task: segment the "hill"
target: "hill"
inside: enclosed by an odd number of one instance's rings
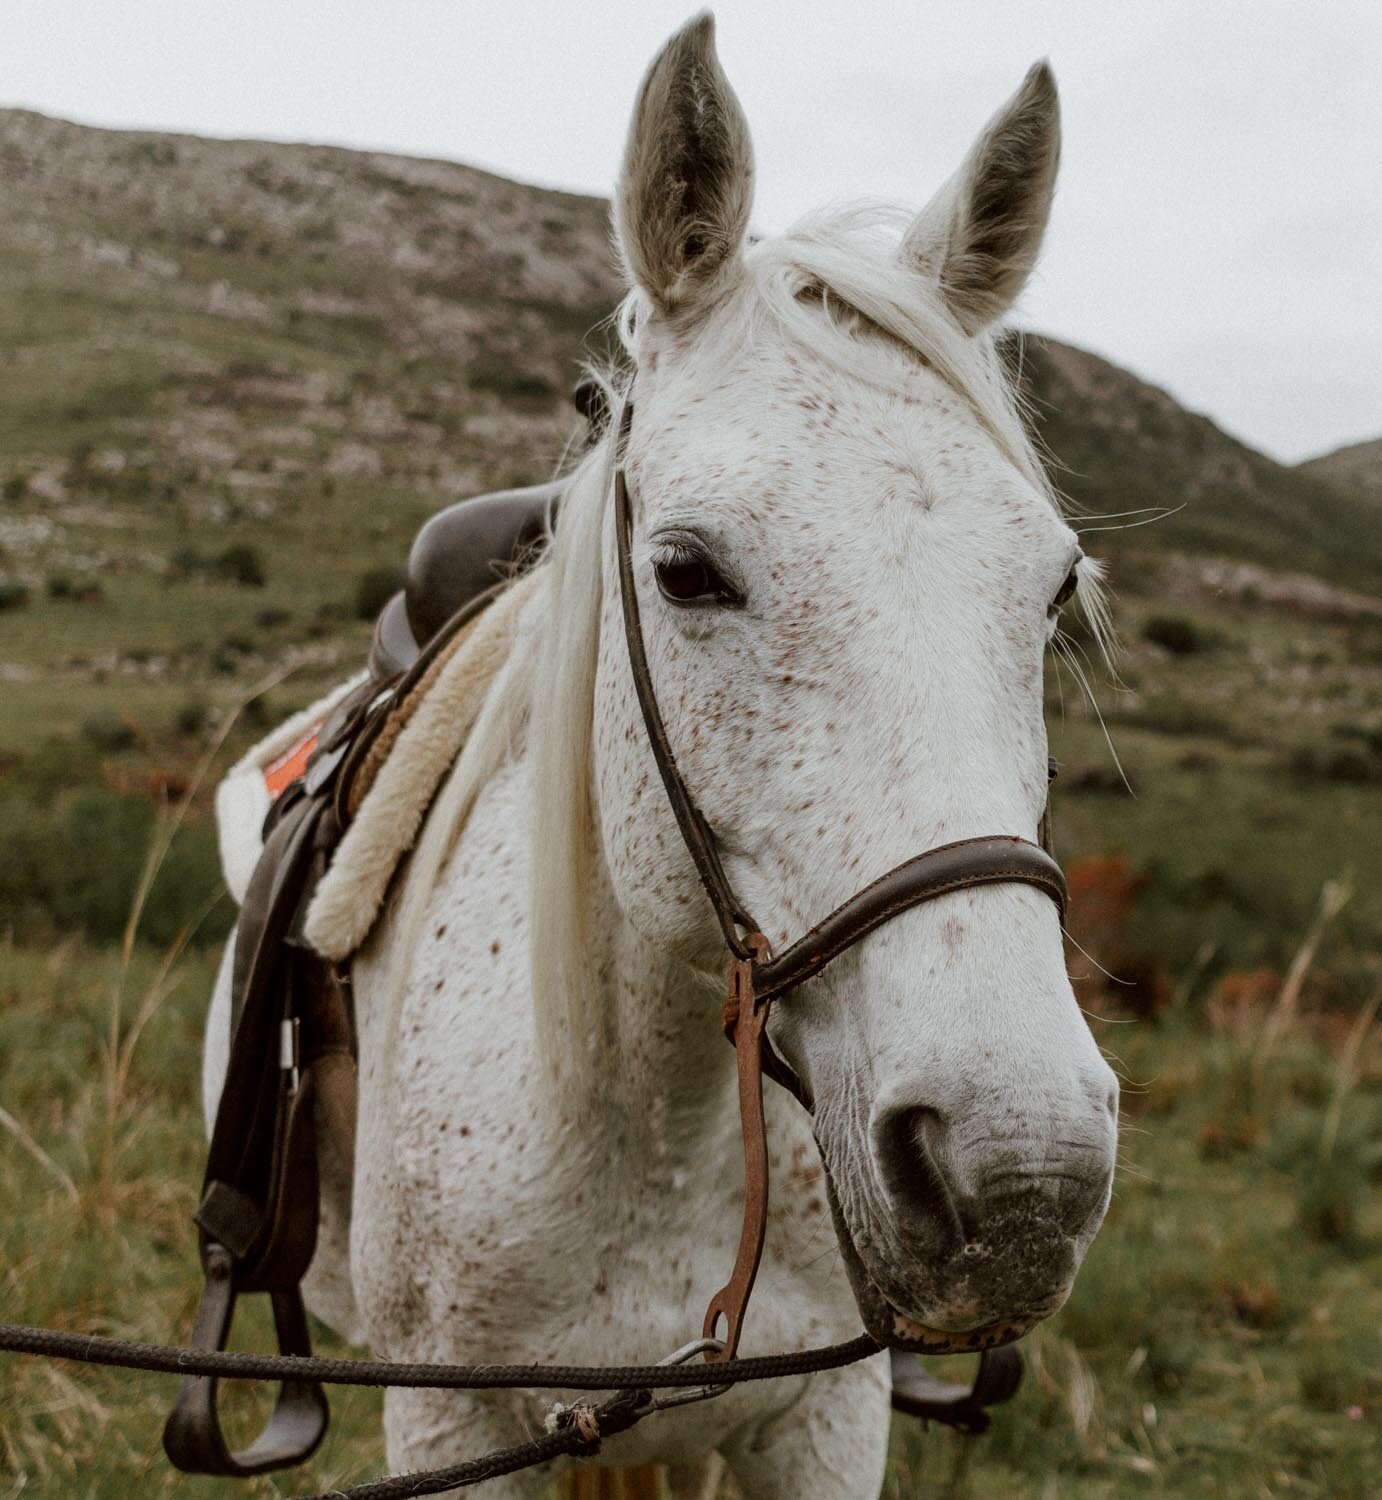
[[[411,523],[459,494],[548,475],[572,427],[562,396],[617,294],[602,200],[523,186],[462,165],[332,148],[89,129],[24,111],[0,111],[0,161],[6,177],[6,211],[0,226],[0,477],[7,499],[0,507],[0,568],[30,588],[55,571],[82,571],[88,563],[167,574],[151,535],[217,536],[234,546],[248,517],[260,538],[305,526],[325,564],[360,561],[356,504],[363,502],[367,529],[398,549]],[[1376,588],[1376,510],[1336,480],[1347,454],[1288,470],[1246,447],[1160,390],[1094,355],[1048,339],[1027,340],[1023,382],[1066,493],[1095,515],[1147,506],[1180,511],[1156,526],[1100,533],[1101,550],[1209,553]]]
[[[230,749],[357,668],[373,611],[421,521],[457,497],[550,476],[578,423],[564,395],[617,296],[603,201],[515,184],[461,165],[328,148],[86,129],[23,111],[0,111],[6,206],[0,227],[0,785],[0,927],[118,934],[152,807],[194,780],[196,764],[231,705],[250,700]],[[1127,691],[1104,698],[1131,774],[1183,794],[1114,802],[1100,729],[1053,676],[1051,705],[1067,713],[1056,742],[1082,800],[1065,815],[1072,850],[1127,849],[1161,859],[1159,940],[1168,955],[1195,953],[1206,910],[1223,913],[1225,954],[1271,960],[1342,858],[1320,828],[1355,829],[1382,781],[1382,614],[1375,503],[1313,472],[1281,468],[1127,371],[1055,340],[1029,337],[1020,349],[1023,386],[1064,488],[1085,512],[1089,549],[1112,561]],[[192,818],[186,870],[160,919],[174,932],[215,881],[206,819]],[[1234,821],[1204,840],[1200,798],[1222,813],[1230,782],[1241,794]],[[1256,864],[1269,838],[1272,879],[1244,891],[1233,870]],[[1286,818],[1273,808],[1284,777],[1303,791]],[[1360,931],[1382,931],[1382,906],[1358,902]],[[1175,512],[1151,526],[1140,516],[1099,518],[1144,507]]]
[[[1346,446],[1296,465],[1297,471],[1364,494],[1375,502],[1382,501],[1382,437]]]
[[[1090,517],[1148,507],[1177,511],[1163,520],[1128,533],[1100,532],[1098,550],[1116,556],[1130,547],[1216,556],[1299,572],[1377,592],[1382,591],[1382,556],[1375,504],[1312,465],[1285,468],[1225,433],[1211,419],[1181,407],[1170,394],[1093,354],[1050,339],[1028,337],[1024,342],[1021,368],[1034,422],[1056,463],[1056,477],[1063,491]]]
[[[0,877],[0,1317],[143,1339],[185,1336],[193,1314],[191,1215],[200,1178],[199,1030],[231,904],[222,898],[207,790],[231,755],[361,662],[369,612],[422,519],[457,496],[549,475],[576,422],[563,396],[588,335],[616,296],[602,201],[525,187],[459,165],[324,148],[89,130],[21,111],[0,114]],[[1071,881],[1069,964],[1080,1001],[1124,1080],[1122,1166],[1109,1217],[1067,1308],[1027,1342],[1030,1375],[985,1442],[899,1423],[885,1496],[900,1500],[948,1473],[950,1495],[1358,1497],[1375,1493],[1382,1233],[1382,1064],[1371,1024],[1382,944],[1382,609],[1375,504],[1321,460],[1285,470],[1107,360],[1049,339],[1025,340],[1023,383],[1066,490],[1086,511],[1090,550],[1111,558],[1124,655],[1120,685],[1097,684],[1104,722],[1086,707],[1074,675],[1088,638],[1073,617],[1046,678],[1056,847]],[[187,1494],[156,1452],[170,1386],[121,1373],[18,1361],[0,1373],[6,1495]],[[333,1393],[333,1434],[293,1490],[333,1490],[382,1469],[377,1391]],[[1161,522],[1118,532],[1098,515],[1184,505]],[[235,1337],[266,1348],[262,1308]],[[1354,896],[1332,924],[1322,914],[1344,880]],[[166,858],[149,884],[145,857],[167,840]],[[135,902],[139,942],[120,947]]]

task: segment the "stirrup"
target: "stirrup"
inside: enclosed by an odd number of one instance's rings
[[[946,1382],[930,1375],[915,1356],[899,1351],[892,1351],[892,1409],[940,1423],[974,1436],[987,1432],[992,1420],[986,1408],[1010,1400],[1020,1386],[1023,1375],[1023,1360],[1016,1347],[1007,1346],[983,1351],[973,1383],[967,1386]]]
[[[273,1412],[259,1436],[247,1447],[232,1453],[227,1444],[218,1419],[218,1379],[205,1376],[184,1376],[176,1401],[163,1430],[163,1446],[170,1461],[182,1472],[244,1477],[301,1464],[313,1454],[324,1437],[329,1419],[328,1403],[319,1383],[289,1380],[281,1383]],[[223,1350],[228,1337],[238,1296],[233,1259],[224,1247],[212,1241],[206,1245],[203,1257],[206,1281],[190,1345],[198,1350]],[[284,1355],[310,1355],[312,1350],[299,1286],[270,1292],[279,1347]]]

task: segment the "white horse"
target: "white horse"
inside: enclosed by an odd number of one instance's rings
[[[1036,66],[946,187],[910,223],[860,211],[817,218],[778,238],[748,239],[753,164],[747,128],[702,15],[669,42],[641,85],[616,198],[614,228],[630,285],[621,320],[638,404],[626,464],[635,507],[634,561],[652,674],[678,762],[717,838],[733,885],[781,944],[899,860],[946,841],[1001,831],[1033,839],[1047,791],[1042,656],[1081,557],[1018,417],[991,333],[1031,271],[1048,215],[1058,154],[1058,106],[1050,70]],[[619,607],[611,497],[614,438],[608,432],[573,474],[546,559],[523,582],[512,649],[375,933],[354,966],[360,1045],[359,1136],[353,1182],[329,1183],[308,1302],[327,1322],[396,1360],[612,1363],[657,1359],[691,1338],[735,1256],[743,1188],[733,1053],[719,1033],[724,947],[660,785],[634,693]],[[863,1314],[953,1333],[1032,1325],[1060,1307],[1109,1201],[1118,1089],[1075,1004],[1052,902],[1013,883],[942,897],[885,925],[774,1009],[770,1040],[815,1097],[815,1118],[770,1084],[767,1108],[774,1186],[766,1251],[741,1352],[790,1350],[853,1337]],[[889,1420],[889,1363],[885,1354],[836,1373],[749,1386],[651,1419],[605,1446],[601,1465],[669,1464],[674,1495],[702,1495],[724,1460],[747,1500],[859,1500],[881,1489]],[[436,1467],[539,1431],[551,1394],[400,1391],[385,1401],[390,1466]],[[214,1105],[226,1053],[225,983],[210,1016],[206,1093]],[[551,1480],[530,1473],[493,1482],[496,1500],[526,1500]]]

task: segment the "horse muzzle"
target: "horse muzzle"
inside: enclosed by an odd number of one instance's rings
[[[996,1164],[981,1191],[960,1191],[938,1168],[934,1157],[912,1151],[890,1158],[888,1142],[875,1136],[872,1180],[878,1190],[852,1196],[848,1212],[842,1205],[827,1151],[822,1149],[832,1215],[853,1293],[868,1332],[885,1346],[925,1353],[961,1353],[995,1347],[1018,1339],[1065,1304],[1084,1253],[1103,1219],[1112,1180],[1112,1135],[1057,1167],[1029,1171]]]

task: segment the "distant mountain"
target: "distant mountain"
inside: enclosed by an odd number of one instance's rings
[[[1382,437],[1344,447],[1297,465],[1297,471],[1358,492],[1376,501],[1382,501]]]
[[[84,128],[26,111],[0,110],[0,170],[5,185],[0,240],[0,462],[44,470],[61,460],[52,484],[63,483],[73,452],[108,451],[110,463],[147,472],[153,486],[230,485],[270,502],[314,472],[409,486],[436,499],[506,478],[545,477],[571,428],[563,395],[575,376],[584,334],[611,311],[617,292],[603,200],[522,186],[463,165],[338,149]]]
[[[1283,467],[1222,431],[1211,419],[1185,409],[1163,390],[1093,354],[1046,338],[1029,336],[1021,343],[1020,370],[1035,426],[1056,461],[1056,477],[1063,491],[1090,517],[1142,508],[1183,508],[1150,525],[1098,533],[1098,551],[1115,555],[1127,548],[1206,553],[1319,576],[1382,594],[1382,545],[1375,506],[1351,489],[1337,485],[1314,465]],[[1125,515],[1110,526],[1147,520],[1149,516]]]
[[[373,538],[373,558],[398,554],[414,522],[456,496],[549,475],[575,423],[563,396],[618,294],[603,200],[520,185],[463,165],[333,148],[89,129],[24,111],[0,111],[0,167],[6,189],[0,236],[0,570],[33,584],[55,568],[83,572],[92,562],[159,575],[170,565],[159,538],[292,527],[337,569],[361,563],[362,536]],[[1028,337],[1021,372],[1038,429],[1059,462],[1061,487],[1089,513],[1186,507],[1160,524],[1098,534],[1101,553],[1164,549],[1213,554],[1378,591],[1377,507],[1324,469],[1346,455],[1284,469],[1128,372],[1069,345]]]

